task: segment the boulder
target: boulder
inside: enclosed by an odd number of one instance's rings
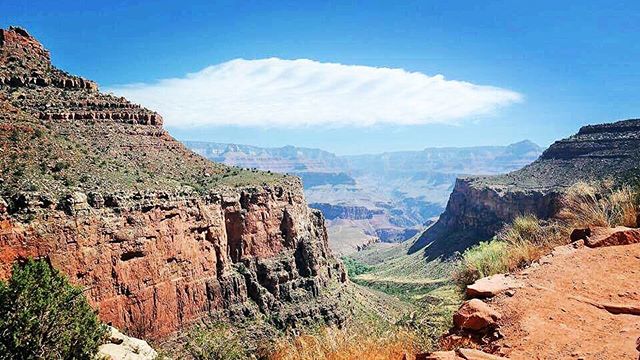
[[[68,214],[73,215],[78,215],[82,213],[89,213],[89,207],[87,195],[81,192],[73,192],[65,197],[65,198],[62,202],[62,207]]]
[[[640,229],[621,227],[612,228],[598,227],[591,228],[590,234],[585,240],[585,245],[591,248],[632,244],[636,243],[640,243]]]
[[[467,286],[466,291],[466,296],[470,298],[482,298],[493,297],[505,291],[522,287],[524,285],[519,281],[514,278],[514,277],[507,274],[497,274],[477,280],[474,284]]]
[[[107,342],[99,347],[97,357],[115,360],[153,360],[158,356],[156,351],[149,346],[145,341],[139,339],[126,336],[113,327],[109,327],[109,334]]]
[[[482,332],[494,329],[498,326],[497,321],[501,318],[500,314],[485,303],[478,299],[473,299],[463,303],[463,304],[453,316],[453,323],[456,328],[464,330],[469,330],[478,332]]]

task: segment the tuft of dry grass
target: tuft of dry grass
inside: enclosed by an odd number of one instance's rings
[[[561,200],[561,209],[558,215],[559,219],[564,222],[566,227],[574,228],[578,227],[597,226],[612,227],[621,225],[631,227],[637,227],[638,201],[638,194],[628,186],[616,189],[612,188],[608,182],[594,183],[580,182],[569,188]]]
[[[306,333],[293,337],[289,337],[277,340],[273,351],[269,357],[270,360],[336,360],[366,359],[377,360],[401,359],[406,355],[410,358],[415,348],[415,334],[407,330],[389,330],[382,334],[371,334],[366,328],[359,331],[340,329],[333,327],[325,327],[315,332]]]

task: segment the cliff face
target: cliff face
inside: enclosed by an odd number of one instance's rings
[[[162,338],[207,315],[232,318],[268,315],[277,326],[294,326],[300,322],[321,321],[341,323],[344,317],[336,305],[336,295],[346,278],[342,265],[329,251],[323,217],[320,212],[308,208],[298,178],[253,171],[244,171],[211,162],[189,151],[161,128],[162,120],[158,114],[117,97],[100,93],[93,82],[64,73],[50,65],[48,52],[23,29],[0,30],[0,169],[0,277],[7,278],[13,261],[28,256],[44,257],[68,275],[72,281],[87,288],[86,295],[99,311],[101,319],[136,336]]]
[[[426,250],[427,257],[432,258],[444,255],[450,255],[455,251],[460,251],[479,241],[489,239],[507,222],[511,221],[515,216],[525,214],[534,214],[543,219],[552,217],[558,209],[558,197],[565,189],[579,181],[588,181],[610,179],[619,182],[637,178],[640,160],[640,120],[627,120],[609,124],[585,126],[575,135],[556,142],[545,151],[539,159],[519,170],[504,175],[473,177],[458,179],[445,211],[436,224],[424,232],[422,236],[412,245],[410,251],[414,252],[429,246]]]

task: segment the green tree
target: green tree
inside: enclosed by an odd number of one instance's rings
[[[0,359],[92,359],[106,334],[106,327],[100,323],[95,312],[84,297],[82,288],[71,285],[62,274],[44,260],[30,260],[14,265],[12,275],[8,282],[0,282]]]

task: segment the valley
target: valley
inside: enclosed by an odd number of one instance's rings
[[[433,223],[444,209],[449,195],[457,177],[465,175],[487,175],[504,173],[518,169],[536,159],[543,149],[528,140],[511,145],[464,148],[427,148],[423,150],[347,156],[339,156],[323,150],[289,146],[280,148],[265,148],[243,145],[185,141],[186,146],[201,155],[213,161],[247,169],[256,169],[299,176],[303,183],[305,196],[311,207],[322,211],[326,218],[330,247],[340,255],[349,255],[376,242],[397,243],[410,239]]]

